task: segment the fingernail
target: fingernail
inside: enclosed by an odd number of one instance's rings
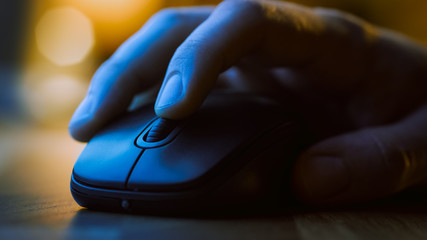
[[[156,102],[156,108],[164,108],[174,104],[175,103],[182,97],[183,93],[183,87],[181,74],[179,72],[175,72],[170,75],[167,79],[159,94],[159,96]]]
[[[349,173],[347,168],[344,164],[342,159],[335,157],[322,156],[311,158],[303,159],[300,165],[300,169],[297,169],[298,173],[301,176],[298,178],[301,182],[303,194],[311,200],[327,200],[336,196],[342,192],[348,185],[350,181]]]

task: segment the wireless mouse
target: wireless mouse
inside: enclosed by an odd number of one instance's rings
[[[248,94],[228,93],[215,93],[207,98],[197,113],[185,120],[175,121],[159,118],[154,114],[154,107],[150,104],[122,116],[95,135],[88,143],[76,162],[71,176],[71,192],[77,203],[83,207],[108,210],[125,209],[131,211],[187,211],[198,209],[231,206],[246,206],[277,199],[290,191],[287,187],[290,169],[302,146],[303,130],[291,112],[273,100]]]

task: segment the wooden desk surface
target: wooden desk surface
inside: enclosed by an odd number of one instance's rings
[[[427,239],[427,208],[418,201],[406,201],[391,204],[387,201],[374,207],[330,211],[324,210],[307,210],[273,217],[259,216],[248,217],[218,218],[167,217],[95,212],[83,209],[74,202],[69,191],[69,180],[74,161],[84,146],[70,139],[65,130],[21,128],[9,130],[1,130],[0,136],[0,239],[205,239],[352,239]]]

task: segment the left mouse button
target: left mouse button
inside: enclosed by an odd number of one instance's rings
[[[91,141],[81,154],[73,169],[73,175],[76,180],[92,186],[107,187],[111,188],[124,189],[127,177],[134,163],[138,158],[142,150],[133,146],[133,141],[129,144],[121,143],[118,141],[114,144],[108,144],[102,139],[94,139],[95,141]]]
[[[154,116],[145,113],[152,108],[132,113],[108,126],[91,139],[79,157],[74,167],[73,175],[76,180],[82,183],[93,186],[120,189],[124,189],[127,178],[135,162],[141,154],[142,150],[134,145],[135,135],[141,131],[144,126],[143,122],[147,122]]]

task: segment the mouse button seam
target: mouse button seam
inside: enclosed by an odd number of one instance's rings
[[[141,157],[145,151],[145,149],[142,149],[137,158],[133,164],[127,175],[124,185],[124,188],[127,189],[128,187],[128,183],[131,176],[136,166],[141,158]]]

